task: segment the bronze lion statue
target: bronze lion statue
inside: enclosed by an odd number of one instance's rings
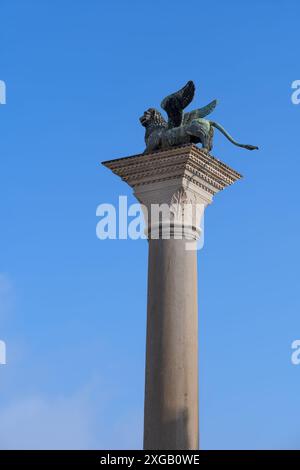
[[[160,150],[191,143],[201,143],[204,151],[209,153],[212,149],[213,143],[214,128],[218,129],[227,139],[235,145],[250,150],[258,149],[257,145],[241,144],[235,141],[221,125],[214,121],[204,119],[204,117],[211,113],[217,105],[216,99],[204,107],[187,113],[183,113],[183,109],[191,102],[194,96],[195,86],[193,82],[189,81],[181,90],[168,96],[162,101],[161,106],[168,114],[168,123],[163,117],[161,113],[155,108],[148,108],[140,119],[141,124],[145,127],[145,136],[146,148],[145,153],[149,153]]]

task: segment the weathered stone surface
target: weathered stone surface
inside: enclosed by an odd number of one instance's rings
[[[216,158],[207,154],[194,145],[187,145],[149,154],[140,154],[128,157],[103,162],[103,165],[110,169],[132,187],[137,194],[159,187],[166,188],[171,181],[179,185],[189,186],[195,190],[204,190],[208,198],[243,177],[240,174]],[[160,200],[153,195],[156,199],[152,201],[154,203]]]

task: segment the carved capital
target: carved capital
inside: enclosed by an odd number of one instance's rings
[[[241,178],[241,175],[217,159],[205,153],[194,145],[188,145],[150,154],[142,154],[110,161],[102,163],[120,177],[133,188],[135,196],[142,205],[145,217],[148,222],[148,233],[160,234],[164,227],[171,226],[174,233],[183,227],[193,239],[198,237],[200,222],[206,206],[212,202],[213,195]]]

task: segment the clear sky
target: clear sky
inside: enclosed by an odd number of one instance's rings
[[[218,195],[205,216],[205,248],[199,252],[200,400],[201,447],[207,449],[300,449],[300,366],[291,365],[291,342],[300,338],[299,161],[300,106],[291,104],[291,83],[299,78],[299,2],[272,0],[232,1],[167,1],[1,0],[0,57],[0,77],[7,85],[7,105],[0,105],[0,338],[7,344],[7,366],[0,365],[0,448],[142,448],[147,264],[147,242],[126,240],[99,241],[95,236],[96,208],[100,203],[116,203],[120,194],[131,197],[131,189],[101,165],[101,161],[138,153],[144,149],[144,132],[137,119],[147,107],[158,106],[162,98],[192,78],[198,86],[193,106],[201,106],[217,97],[220,102],[212,117],[223,125],[240,141],[260,145],[260,151],[251,153],[233,146],[217,133],[213,154],[243,174],[245,179]]]

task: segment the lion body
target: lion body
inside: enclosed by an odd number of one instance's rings
[[[191,143],[202,143],[204,149],[210,151],[212,147],[213,129],[209,121],[205,119],[193,119],[187,124],[172,128],[168,128],[159,111],[152,108],[145,112],[142,122],[146,130],[145,138],[146,146],[145,154],[161,149],[165,149]]]

